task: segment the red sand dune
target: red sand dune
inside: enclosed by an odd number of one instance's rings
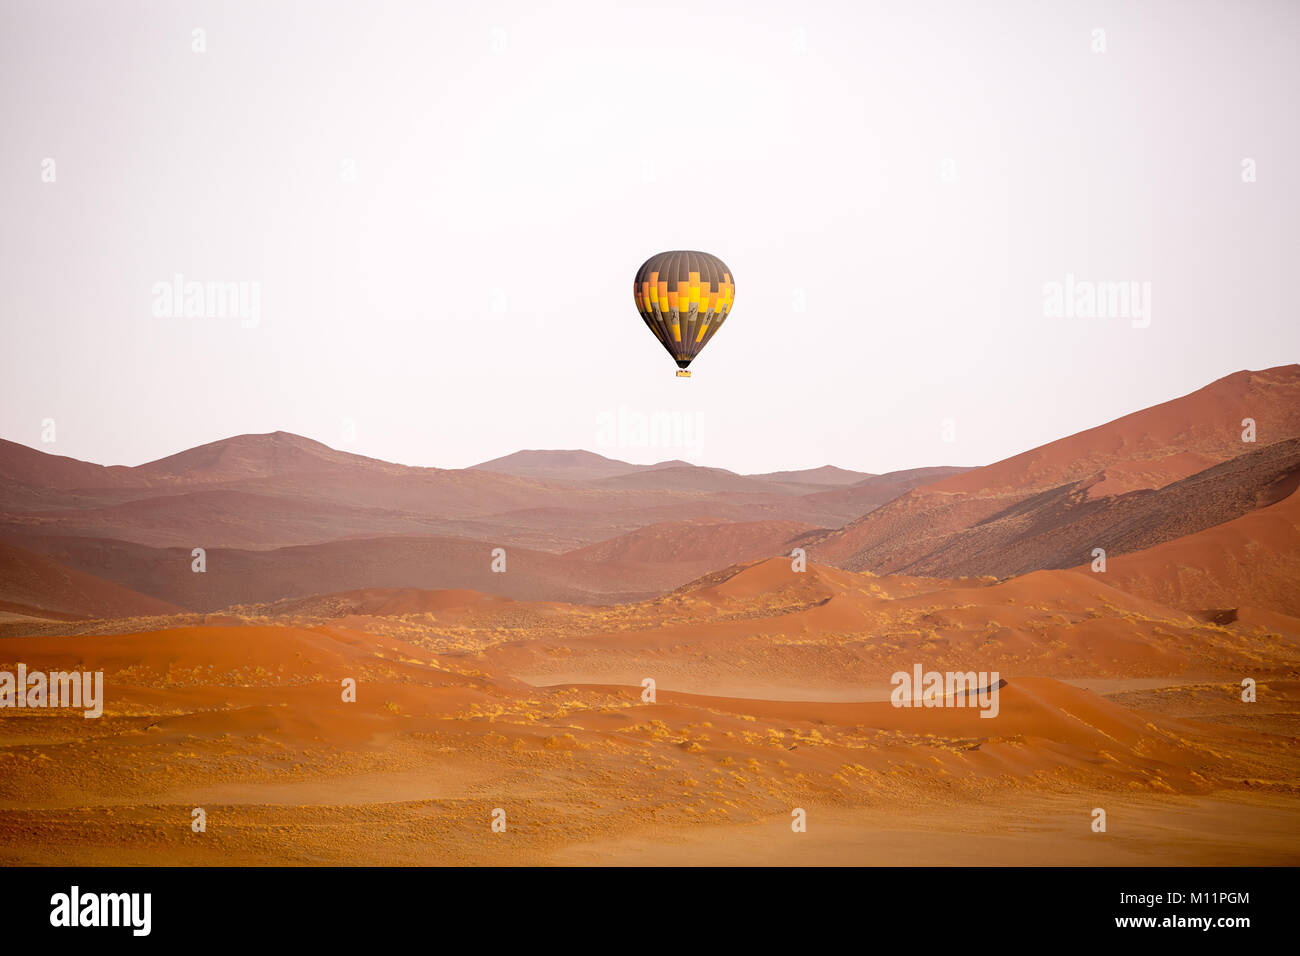
[[[265,607],[267,612],[279,615],[302,615],[322,617],[373,616],[393,616],[413,614],[442,614],[449,611],[489,608],[501,612],[517,603],[511,599],[467,589],[428,590],[410,588],[366,588],[357,590],[293,599],[283,599]]]
[[[799,700],[678,691],[668,687],[670,657],[646,658],[650,671],[665,678],[654,702],[642,700],[639,682],[524,684],[513,678],[507,651],[539,640],[530,630],[432,628],[403,639],[334,624],[282,626],[250,623],[118,634],[10,639],[0,643],[0,668],[20,660],[43,670],[99,669],[105,672],[104,716],[88,722],[78,714],[0,714],[0,858],[8,862],[227,863],[542,863],[561,851],[619,838],[679,843],[689,835],[696,862],[707,862],[775,819],[788,839],[791,807],[805,807],[816,833],[838,812],[852,813],[855,830],[874,835],[907,809],[919,811],[921,832],[905,833],[913,860],[942,862],[926,842],[971,839],[970,826],[1004,839],[981,863],[1023,863],[1025,851],[1059,862],[1073,832],[1087,833],[1092,807],[1106,807],[1121,846],[1132,840],[1139,815],[1185,807],[1191,799],[1228,801],[1194,832],[1158,827],[1140,831],[1159,848],[1193,842],[1197,859],[1221,859],[1225,847],[1254,860],[1295,861],[1295,848],[1285,829],[1243,845],[1241,832],[1222,825],[1237,814],[1294,812],[1295,757],[1283,735],[1170,712],[1170,699],[1147,696],[1157,709],[1123,703],[1047,678],[1003,673],[996,691],[997,717],[981,718],[979,707],[897,708],[885,700]],[[797,583],[769,560],[709,585],[737,610],[768,593],[809,585],[836,593],[875,579],[817,568]],[[1296,705],[1294,681],[1265,683],[1273,708]],[[509,837],[494,835],[487,824],[494,807],[507,808]],[[208,831],[197,838],[188,827],[193,806],[206,808]],[[1220,710],[1235,714],[1232,695],[1207,687]],[[343,679],[356,680],[357,703],[341,700]],[[836,662],[804,661],[824,681]],[[563,626],[547,632],[577,654]],[[854,859],[831,849],[824,863]]]
[[[533,683],[633,683],[657,674],[663,687],[706,694],[822,699],[879,695],[889,674],[919,662],[938,669],[978,669],[1076,679],[1146,679],[1176,675],[1181,679],[1222,679],[1260,668],[1258,640],[1270,640],[1270,624],[1245,618],[1226,626],[1121,589],[1103,575],[1068,570],[1042,571],[1000,583],[869,575],[811,564],[805,572],[792,571],[790,559],[773,558],[710,574],[662,598],[609,610],[548,608],[547,623],[530,641],[503,643],[486,652],[487,661]],[[1300,645],[1270,645],[1272,675],[1285,674],[1300,665]],[[475,628],[493,628],[491,612],[476,617]],[[517,621],[528,608],[520,604],[509,612]]]
[[[1098,496],[1089,481],[1075,482],[1034,495],[974,525],[930,539],[918,535],[913,544],[918,551],[923,541],[931,549],[898,569],[910,574],[948,576],[989,575],[1007,577],[1039,569],[1073,567],[1099,547],[1115,557],[1219,525],[1278,500],[1300,485],[1300,439],[1290,439],[1243,455],[1156,490],[1139,490],[1115,496]],[[856,554],[853,562],[869,568],[897,558],[888,541]]]
[[[119,618],[137,616],[178,614],[182,609],[176,605],[136,592],[107,580],[60,564],[52,559],[0,542],[0,604],[9,610],[39,616],[45,611],[90,618]]]
[[[28,536],[15,539],[58,562],[189,610],[214,611],[233,605],[253,604],[368,588],[470,589],[525,600],[602,603],[643,598],[669,591],[718,566],[786,551],[786,541],[810,527],[794,522],[762,522],[742,524],[677,522],[667,527],[657,525],[583,549],[560,555],[512,546],[505,548],[505,572],[492,571],[497,542],[442,536],[401,536],[349,539],[271,550],[208,548],[205,573],[194,573],[190,548],[153,548],[121,541],[67,536]]]
[[[1187,395],[1134,413],[996,463],[934,483],[928,490],[938,493],[988,494],[992,489],[1041,490],[1108,471],[1112,482],[1111,491],[1157,488],[1251,449],[1241,441],[1245,417],[1255,419],[1259,446],[1300,436],[1300,363],[1258,371],[1238,371]]]
[[[1300,618],[1300,492],[1294,492],[1279,502],[1226,523],[1142,551],[1108,560],[1105,577],[1112,586],[1171,606],[1191,610],[1233,609],[1248,606]]]
[[[668,522],[651,525],[568,553],[568,557],[584,560],[606,562],[630,562],[654,565],[686,563],[705,566],[701,572],[747,560],[785,553],[790,541],[816,528],[811,525],[793,521],[732,522],[696,519],[690,521]]]
[[[1080,502],[1101,494],[1163,487],[1212,466],[1269,445],[1300,436],[1300,364],[1254,372],[1237,372],[1188,395],[993,464],[913,489],[817,542],[810,549],[819,561],[851,568],[888,572],[916,569],[923,573],[981,573],[975,564],[953,566],[942,560],[925,562],[927,556],[939,555],[965,533],[1001,515],[1012,516],[1038,494],[1073,496]],[[1248,416],[1256,420],[1258,443],[1243,443],[1241,421]],[[1003,549],[1012,546],[1003,541],[995,547]]]
[[[506,549],[505,573],[492,571],[495,543],[461,538],[424,536],[398,536],[344,540],[272,550],[207,549],[205,572],[193,572],[190,548],[157,549],[110,540],[57,537],[31,539],[31,546],[65,564],[86,569],[115,582],[195,611],[214,611],[227,607],[375,587],[444,589],[465,588],[530,600],[610,601],[645,596],[657,589],[645,585],[636,569],[513,547]]]
[[[853,517],[861,516],[913,489],[931,484],[948,477],[970,471],[965,467],[940,466],[905,470],[867,477],[853,484],[809,495],[808,500],[820,506],[847,512]]]
[[[923,833],[904,834],[915,863],[927,840],[962,841],[973,825],[1006,841],[981,863],[1022,863],[1026,846],[1056,863],[1072,832],[1086,833],[1091,807],[1106,806],[1116,832],[1132,834],[1137,813],[1162,814],[1190,799],[1224,801],[1196,832],[1147,829],[1159,846],[1196,845],[1188,860],[1294,862],[1297,850],[1284,831],[1244,839],[1222,821],[1267,811],[1270,822],[1294,812],[1296,763],[1286,721],[1300,701],[1294,680],[1300,645],[1267,638],[1248,620],[1213,625],[1080,571],[1042,571],[1000,583],[876,576],[816,565],[800,572],[785,556],[726,568],[652,601],[604,608],[508,601],[469,591],[372,588],[239,610],[239,623],[134,632],[10,638],[0,642],[0,665],[105,671],[104,717],[90,722],[75,713],[0,714],[0,858],[7,862],[190,863],[538,863],[569,849],[597,852],[609,840],[696,841],[695,862],[708,862],[774,818],[789,832],[790,807],[807,807],[818,833],[833,812],[853,813],[854,831],[876,834],[892,816],[921,808]],[[984,719],[977,707],[895,708],[888,701],[888,676],[920,662],[926,669],[999,671],[998,716]],[[1181,675],[1186,687],[1163,688],[1122,703],[1052,678]],[[1260,678],[1266,708],[1241,704],[1233,687],[1245,667]],[[493,836],[486,823],[493,807],[509,808],[510,840]],[[188,829],[192,807],[207,808],[209,832],[197,839]],[[1052,823],[1027,842],[1025,810]],[[642,700],[640,681],[650,675],[660,684],[656,701]],[[357,703],[341,700],[343,679],[357,681]],[[823,862],[852,860],[830,846]]]

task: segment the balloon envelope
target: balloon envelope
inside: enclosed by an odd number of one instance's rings
[[[634,283],[634,295],[637,307],[645,323],[681,369],[685,370],[721,327],[730,311],[734,296],[734,284],[730,270],[719,258],[703,251],[665,251],[649,258],[638,270]]]

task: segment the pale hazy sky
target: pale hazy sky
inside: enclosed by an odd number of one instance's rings
[[[1192,390],[1237,369],[1271,367],[1300,359],[1295,283],[1300,205],[1300,4],[1293,2],[994,3],[826,2],[555,3],[5,2],[0,7],[0,437],[102,464],[136,464],[232,434],[283,429],[385,460],[456,468],[523,448],[586,448],[641,463],[677,457],[747,472],[830,464],[876,472],[930,464],[983,464]],[[735,311],[684,381],[634,311],[630,282],[645,257],[669,248],[707,249],[729,263],[737,284]],[[1151,320],[1045,316],[1043,285],[1075,279],[1151,283]],[[155,315],[154,283],[186,280],[258,283],[261,321]],[[679,447],[646,447],[636,432],[608,427],[621,412],[625,423],[657,412],[683,425]],[[43,420],[54,419],[57,441],[41,444]],[[956,441],[943,442],[942,420],[953,419]]]

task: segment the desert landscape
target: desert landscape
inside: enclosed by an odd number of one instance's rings
[[[1300,851],[1300,365],[1233,373],[1189,394],[979,468],[951,462],[875,476],[832,466],[749,476],[677,460],[637,466],[584,451],[522,451],[466,469],[415,468],[361,457],[286,432],[230,437],[137,467],[99,466],[0,440],[0,671],[103,671],[103,716],[87,720],[79,709],[0,708],[0,862],[30,865],[619,865],[833,864],[842,865],[1297,865]],[[973,706],[895,707],[891,675],[916,669],[991,675],[996,716]]]

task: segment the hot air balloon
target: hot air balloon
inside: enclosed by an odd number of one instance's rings
[[[676,362],[678,377],[690,377],[688,366],[721,327],[729,313],[734,299],[734,282],[729,268],[716,256],[700,251],[668,251],[652,256],[638,269],[634,284],[634,295],[637,307],[645,323]]]

